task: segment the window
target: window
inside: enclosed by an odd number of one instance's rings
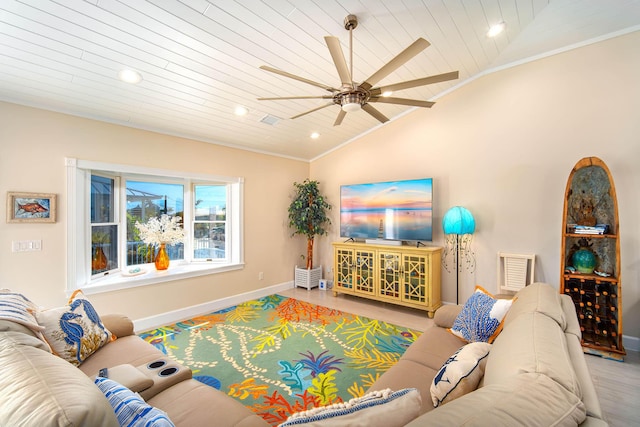
[[[209,175],[197,175],[72,159],[66,159],[68,188],[68,290],[83,289],[86,293],[99,292],[242,268],[242,201],[242,179],[237,177],[224,177]],[[185,233],[184,243],[167,246],[171,262],[171,268],[162,274],[156,273],[153,263],[156,248],[143,242],[135,225],[164,214],[180,217]]]

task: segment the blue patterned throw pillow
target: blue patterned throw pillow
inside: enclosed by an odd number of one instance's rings
[[[449,331],[460,338],[468,342],[485,342],[492,343],[500,332],[502,328],[502,323],[506,314],[512,305],[513,300],[507,299],[497,299],[483,288],[477,285],[474,293],[466,302]]]
[[[68,305],[36,313],[37,320],[40,325],[45,326],[44,337],[55,354],[78,367],[83,361],[100,348],[115,338],[103,324],[97,312],[91,303],[84,296],[81,291],[76,291],[70,298]]]
[[[95,383],[103,393],[113,408],[117,419],[121,427],[176,427],[164,412],[154,407],[147,404],[138,394],[133,392],[115,381],[101,377],[96,377]]]

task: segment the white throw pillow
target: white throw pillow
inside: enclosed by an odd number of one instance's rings
[[[421,405],[421,398],[417,389],[411,388],[393,392],[389,389],[371,392],[361,397],[352,399],[347,402],[315,408],[293,414],[283,423],[279,427],[301,426],[354,427],[368,427],[372,426],[401,427],[418,417]]]
[[[434,407],[437,407],[465,394],[475,390],[483,376],[486,360],[492,345],[484,342],[475,342],[466,345],[455,352],[443,365],[435,376],[430,389]]]

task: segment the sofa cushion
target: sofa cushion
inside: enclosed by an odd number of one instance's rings
[[[76,366],[80,365],[88,357],[112,339],[112,335],[109,330],[104,327],[98,314],[91,303],[80,292],[76,292],[72,296],[67,306],[61,307],[39,312],[37,314],[38,323],[45,326],[44,336],[54,353]]]
[[[113,380],[101,377],[96,377],[95,383],[108,400],[113,409],[117,419],[121,427],[134,427],[138,426],[151,427],[175,427],[166,414],[160,410],[146,403],[140,396]]]
[[[382,390],[388,388],[395,390],[399,390],[405,388],[416,388],[420,393],[421,401],[420,414],[434,409],[431,399],[429,385],[437,372],[437,370],[411,360],[401,358],[395,365],[382,375],[369,387],[368,391]]]
[[[491,348],[491,344],[479,342],[467,344],[454,353],[443,365],[434,378],[430,388],[431,396],[435,408],[453,400],[476,389],[483,375],[484,368],[484,364]]]
[[[581,399],[581,392],[569,354],[565,334],[555,320],[538,312],[529,312],[520,315],[509,323],[495,341],[487,360],[484,377],[484,386],[505,382],[510,378],[521,373],[538,373],[546,375],[572,393]]]
[[[359,426],[366,427],[374,425],[389,427],[402,427],[418,416],[421,404],[419,392],[415,389],[405,389],[393,392],[389,389],[370,392],[361,397],[352,399],[344,403],[319,407],[293,414],[287,420],[278,427],[301,426],[308,426],[355,427]]]
[[[104,396],[89,378],[72,365],[57,356],[35,347],[33,341],[40,341],[32,336],[22,333],[9,331],[0,333],[0,376],[2,383],[0,390],[0,426],[34,426],[43,427],[66,426],[111,427],[119,426],[113,411]]]
[[[178,427],[211,426],[209,425],[244,427],[269,427],[268,423],[239,402],[220,391],[193,379],[189,379],[178,383],[147,400],[149,404],[166,412],[174,424]]]
[[[22,294],[13,292],[8,289],[0,289],[0,320],[10,321],[29,328],[34,335],[40,339],[44,340],[42,333],[46,328],[38,324],[35,314],[39,309],[36,305]]]
[[[538,282],[527,286],[520,290],[516,295],[517,299],[509,311],[505,318],[505,326],[514,319],[523,313],[537,312],[545,314],[556,321],[564,331],[566,327],[566,319],[560,301],[561,294],[554,288],[547,284]]]
[[[526,425],[532,427],[543,427],[554,426],[559,427],[570,426],[574,427],[585,420],[585,407],[579,398],[545,375],[532,373],[512,376],[502,383],[491,384],[459,398],[421,416],[406,426],[409,427],[451,427],[455,426],[476,427],[511,427],[515,425]]]
[[[45,339],[43,335],[41,340],[34,331],[27,327],[9,320],[0,320],[0,332],[18,332],[27,335],[31,337],[36,338],[36,340],[31,340],[33,346],[48,352],[50,353],[51,349]]]
[[[449,330],[453,334],[469,342],[487,342],[491,343],[501,331],[503,319],[510,308],[512,304],[512,300],[506,299],[497,299],[483,288],[477,285],[474,292],[464,305],[461,311],[456,318],[453,325]]]
[[[450,333],[444,328],[434,326],[428,328],[411,344],[402,357],[402,359],[411,360],[417,363],[431,368],[437,372],[442,366],[442,365],[453,353],[467,343],[464,340]]]

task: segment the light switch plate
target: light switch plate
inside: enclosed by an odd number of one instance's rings
[[[21,241],[12,241],[12,252],[40,251],[42,250],[42,240],[25,240]]]

